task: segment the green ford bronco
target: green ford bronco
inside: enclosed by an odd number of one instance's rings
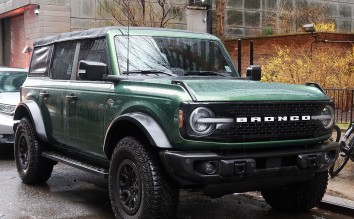
[[[241,78],[233,63],[220,40],[212,35],[175,30],[115,27],[105,27],[96,29],[67,33],[35,40],[28,78],[21,89],[21,103],[17,106],[14,117],[15,122],[15,157],[18,173],[25,184],[43,183],[48,180],[56,163],[61,162],[107,177],[110,199],[115,216],[125,218],[170,218],[176,216],[180,189],[198,190],[209,196],[216,197],[236,192],[261,191],[264,198],[273,208],[288,211],[306,211],[317,205],[325,193],[328,179],[327,170],[338,155],[338,144],[330,141],[334,119],[333,103],[316,84],[292,85],[260,82],[260,67],[251,66],[247,77]]]

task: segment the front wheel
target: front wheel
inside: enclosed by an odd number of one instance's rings
[[[266,190],[261,191],[263,197],[268,204],[273,208],[279,210],[290,212],[304,212],[309,210],[319,204],[324,195],[326,191],[328,180],[328,171],[323,171],[325,172],[316,173],[315,177],[308,181],[287,186],[280,188],[274,188]]]
[[[17,170],[22,181],[27,184],[31,184],[42,183],[46,181],[50,178],[53,168],[54,162],[41,156],[41,153],[43,150],[44,145],[40,142],[36,135],[32,124],[28,118],[22,118],[16,130],[14,144],[14,153]]]
[[[167,177],[163,172],[162,168],[158,161],[157,157],[150,149],[151,146],[133,137],[126,137],[119,141],[113,153],[110,165],[109,178],[109,190],[112,206],[114,213],[117,218],[174,218],[177,212],[177,208],[179,197],[179,191]]]

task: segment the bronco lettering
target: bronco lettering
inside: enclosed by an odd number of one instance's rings
[[[251,118],[243,117],[237,117],[235,121],[237,122],[235,123],[255,122],[273,122],[280,121],[307,121],[311,119],[311,117],[309,116],[279,116],[277,117],[249,117]]]

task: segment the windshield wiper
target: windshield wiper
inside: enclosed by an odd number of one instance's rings
[[[171,76],[176,76],[175,74],[159,70],[132,70],[130,71],[129,72],[129,73],[126,71],[123,72],[123,74],[165,74]]]
[[[230,74],[226,73],[217,72],[211,71],[189,71],[183,74],[186,76],[192,75],[201,76],[217,76],[230,77]]]

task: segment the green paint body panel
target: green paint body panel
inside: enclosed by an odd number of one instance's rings
[[[23,102],[30,99],[36,101],[41,109],[50,145],[76,150],[82,153],[102,158],[106,157],[103,150],[105,138],[109,128],[114,120],[123,115],[136,112],[145,114],[153,118],[164,131],[173,148],[177,150],[241,149],[245,147],[250,148],[279,147],[286,147],[295,145],[314,144],[329,138],[328,134],[312,139],[306,139],[240,143],[240,142],[225,143],[221,142],[187,140],[181,137],[179,126],[179,112],[181,103],[193,103],[192,99],[188,92],[181,85],[171,84],[172,80],[178,80],[188,85],[195,95],[196,103],[215,102],[224,102],[235,103],[239,101],[326,101],[330,102],[327,96],[318,89],[311,86],[265,83],[235,78],[209,77],[179,77],[161,76],[155,77],[147,76],[136,79],[132,77],[120,80],[119,82],[101,81],[52,80],[47,77],[36,77],[30,76],[23,85],[22,98]],[[132,29],[129,34],[134,35],[161,36],[214,40],[220,42],[217,38],[211,35],[177,31]],[[116,76],[120,75],[115,48],[114,36],[119,35],[127,35],[126,30],[112,29],[106,32],[107,49],[111,74]],[[42,92],[48,92],[48,97],[43,99],[38,96]],[[71,101],[66,96],[76,96],[78,101]]]

